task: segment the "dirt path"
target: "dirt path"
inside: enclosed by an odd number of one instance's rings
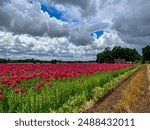
[[[147,75],[145,76],[145,80],[147,80],[147,84],[146,85],[144,90],[143,88],[143,94],[142,94],[140,99],[139,102],[138,107],[139,105],[139,112],[141,112],[150,113],[150,64],[148,65],[147,66]]]
[[[140,69],[127,79],[120,84],[110,95],[94,104],[91,108],[85,111],[86,112],[90,112],[97,113],[95,112],[105,113],[124,112],[150,112],[150,65],[144,65],[144,66],[140,68]]]
[[[149,91],[150,89],[150,65],[148,65],[147,68],[148,71],[147,72],[149,83]]]

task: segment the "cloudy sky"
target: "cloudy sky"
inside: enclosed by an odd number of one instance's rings
[[[44,60],[58,59],[65,60],[96,60],[96,54],[102,51],[106,47],[111,47],[118,46],[136,48],[140,53],[140,49],[146,45],[150,45],[150,0],[0,0],[0,58],[22,59],[23,58],[34,58]]]

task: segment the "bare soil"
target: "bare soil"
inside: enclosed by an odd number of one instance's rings
[[[99,100],[90,108],[84,111],[84,112],[89,113],[114,113],[123,112],[127,112],[138,113],[136,112],[143,113],[149,113],[150,111],[150,65],[144,65],[135,72],[130,76],[122,81],[117,87],[108,94]],[[116,108],[120,101],[124,101],[123,98],[124,98],[123,95],[126,91],[128,89],[127,93],[128,92],[132,91],[135,89],[138,89],[138,86],[140,91],[141,92],[137,91],[138,93],[134,95],[137,95],[137,97],[135,97],[137,102],[131,104],[130,102],[129,104],[130,111],[121,111],[117,109]],[[129,99],[131,95],[133,93],[129,93],[129,94],[130,95],[126,94],[128,97]],[[131,105],[135,104],[134,105],[134,106]],[[128,100],[130,101],[130,99]],[[136,82],[138,83],[135,83]],[[135,87],[132,87],[133,86]],[[134,109],[135,108],[137,109]]]

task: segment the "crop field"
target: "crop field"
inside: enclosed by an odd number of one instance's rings
[[[93,63],[89,64],[0,64],[0,112],[28,112],[32,113],[37,112],[79,112],[83,112],[85,108],[89,105],[91,101],[96,101],[100,97],[101,97],[117,84],[119,80],[130,75],[137,67],[131,64],[102,64]]]

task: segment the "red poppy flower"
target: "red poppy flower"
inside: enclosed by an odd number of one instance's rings
[[[24,89],[23,87],[20,91],[22,92],[20,93],[25,93],[26,91],[25,87]]]
[[[51,83],[47,85],[50,87],[52,87],[54,85]]]
[[[39,88],[44,86],[44,84],[43,83],[39,83],[38,86]]]
[[[2,79],[5,79],[6,77],[7,76],[2,76]]]
[[[15,87],[17,85],[16,82],[10,82],[10,86],[13,87]]]
[[[3,93],[2,89],[1,91],[0,89],[0,95],[4,94]]]
[[[0,96],[0,101],[3,100],[3,96]]]
[[[37,90],[41,87],[36,86],[35,85],[34,90]]]
[[[38,85],[34,87],[35,90],[39,89],[45,85],[43,83],[39,83]]]
[[[19,89],[17,87],[14,91],[14,93],[19,93]]]

